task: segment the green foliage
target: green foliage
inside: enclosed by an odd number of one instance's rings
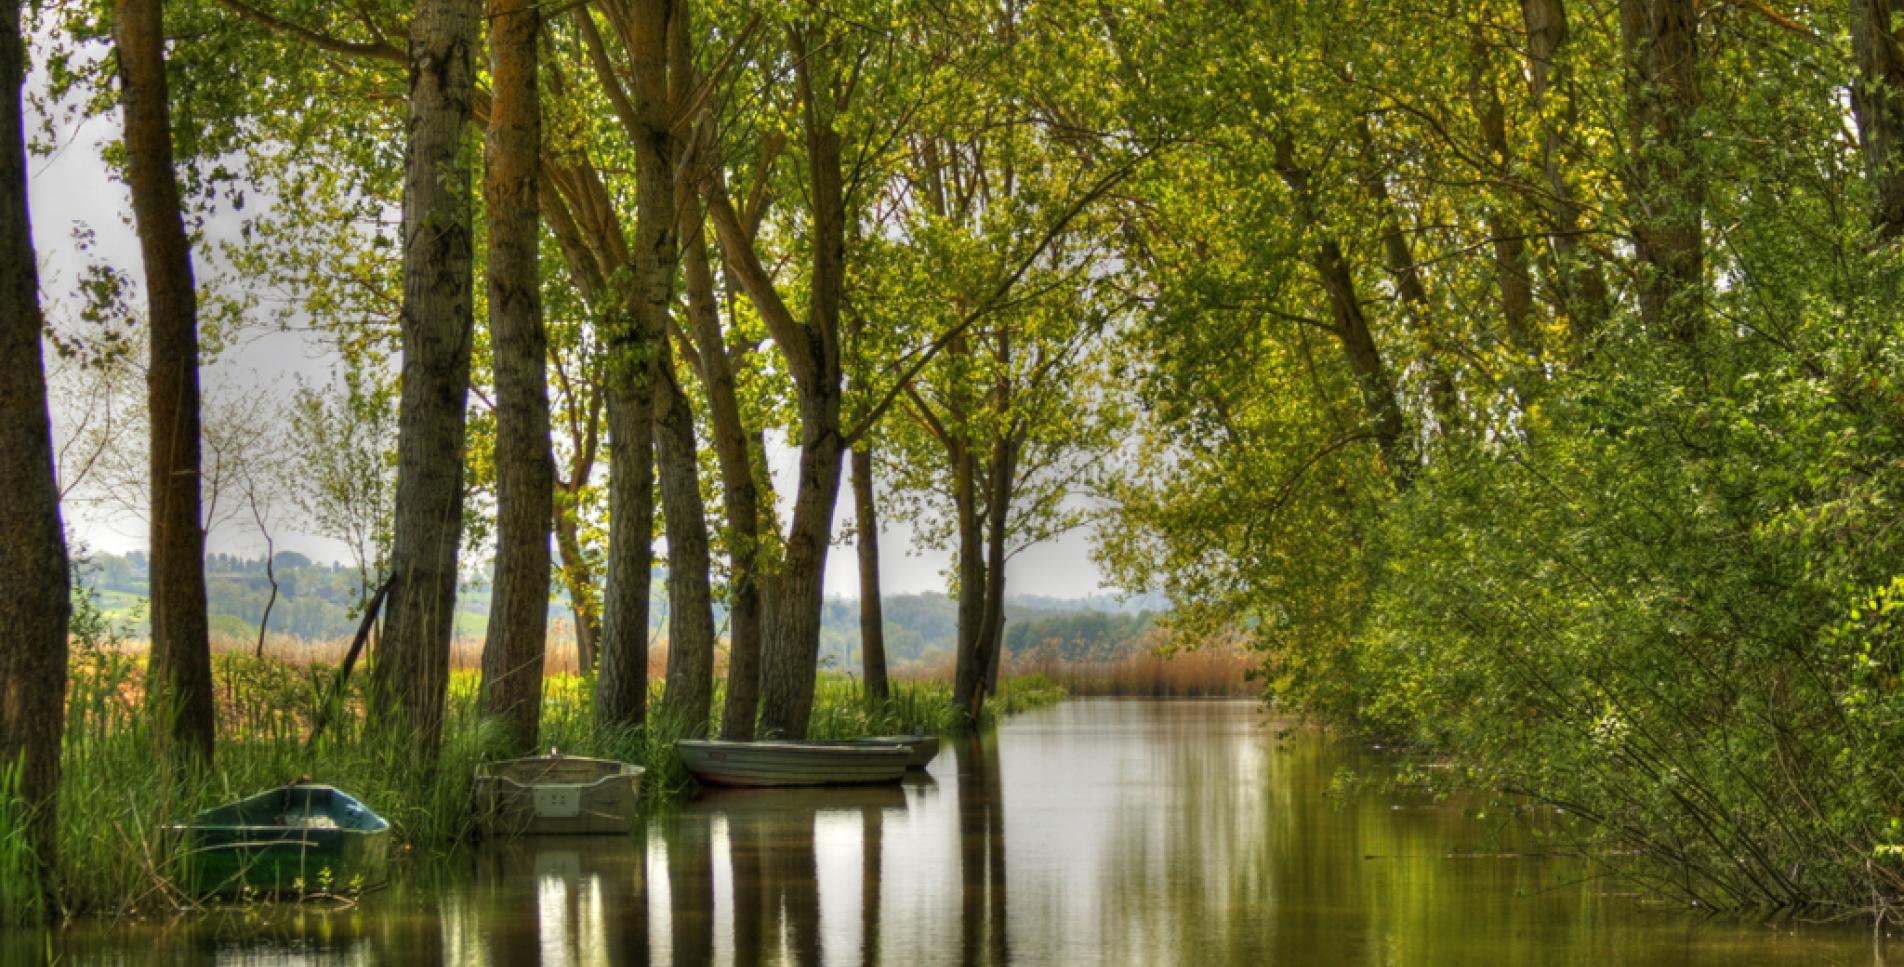
[[[1181,629],[1244,631],[1260,654],[1269,696],[1316,716],[1453,757],[1467,783],[1563,806],[1599,846],[1638,855],[1621,869],[1661,892],[1713,907],[1817,906],[1893,914],[1904,899],[1899,739],[1898,508],[1904,477],[1900,252],[1873,239],[1861,157],[1846,141],[1844,11],[1807,10],[1795,29],[1745,5],[1700,8],[1692,136],[1669,144],[1634,104],[1652,93],[1626,70],[1620,22],[1570,2],[1567,39],[1540,98],[1530,89],[1522,4],[1482,2],[1447,11],[1377,1],[1288,7],[1247,25],[1205,8],[1130,7],[1122,19],[1130,62],[1150,85],[1152,107],[1194,119],[1199,138],[1141,184],[1143,232],[1128,256],[1144,269],[1147,323],[1126,333],[1144,416],[1132,463],[1104,475],[1118,512],[1100,537],[1104,561],[1129,587],[1165,586]],[[1405,433],[1383,446],[1331,286],[1348,286],[1391,377]],[[1633,240],[1663,220],[1691,218],[1703,267],[1663,311],[1641,297],[1658,277]],[[1535,298],[1517,334],[1504,314],[1501,244],[1510,227],[1533,243],[1522,253]],[[1577,289],[1585,271],[1608,286],[1605,317],[1593,319]],[[1339,246],[1344,274],[1327,278],[1319,251]],[[1556,224],[1560,195],[1576,207],[1577,231]],[[1687,179],[1664,190],[1644,178],[1664,167]]]

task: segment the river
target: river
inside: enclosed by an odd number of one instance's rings
[[[0,946],[7,964],[54,958],[63,964],[298,965],[422,964],[495,965],[791,964],[1312,965],[1586,965],[1884,964],[1869,927],[1746,923],[1645,903],[1571,857],[1543,856],[1517,820],[1337,778],[1393,768],[1384,754],[1269,718],[1253,702],[1078,700],[1007,720],[993,736],[949,744],[927,774],[890,788],[714,792],[651,817],[642,833],[626,838],[526,840],[472,851],[344,909],[281,906],[230,910],[158,924],[76,924],[45,935],[9,935]]]

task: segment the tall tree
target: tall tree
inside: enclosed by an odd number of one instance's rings
[[[1540,155],[1546,190],[1538,195],[1547,214],[1546,225],[1556,302],[1567,316],[1574,342],[1583,342],[1601,327],[1611,310],[1605,278],[1591,250],[1583,243],[1583,206],[1575,179],[1580,178],[1583,152],[1577,148],[1581,95],[1575,73],[1566,0],[1521,0],[1529,60],[1528,76],[1535,110],[1540,116]]]
[[[18,0],[0,13],[0,155],[0,492],[9,496],[0,503],[0,601],[8,602],[0,611],[0,763],[20,768],[18,793],[31,812],[27,843],[43,873],[52,869],[56,858],[56,813],[67,662],[70,602],[68,564],[59,507],[41,344],[43,322],[38,299],[38,280],[30,224],[21,93],[25,72],[25,48]]]
[[[160,718],[159,736],[175,753],[209,763],[213,753],[214,713],[204,575],[204,535],[200,517],[200,411],[197,301],[190,253],[174,166],[164,53],[162,0],[118,0],[114,28],[122,89],[128,176],[145,272],[150,336],[148,387],[151,476],[150,514],[151,638],[148,703]]]
[[[710,722],[716,631],[713,618],[710,542],[702,491],[694,419],[688,398],[677,378],[672,335],[686,328],[674,320],[673,289],[680,262],[683,215],[697,210],[675,177],[676,168],[689,157],[686,140],[675,133],[688,128],[699,89],[693,62],[693,23],[688,0],[670,0],[664,42],[669,140],[661,160],[668,165],[665,187],[671,193],[666,215],[676,231],[670,235],[676,247],[667,254],[668,312],[651,320],[650,336],[657,346],[658,367],[655,381],[657,454],[661,469],[665,530],[669,553],[670,634],[666,702],[692,735],[704,734]]]
[[[1695,136],[1696,112],[1700,106],[1697,37],[1699,16],[1694,0],[1620,0],[1621,43],[1627,61],[1625,77],[1629,160],[1626,175],[1630,227],[1639,264],[1638,285],[1642,321],[1660,335],[1686,343],[1698,337],[1698,291],[1704,271],[1703,213],[1705,189],[1700,152]]]
[[[729,616],[729,663],[721,733],[726,740],[743,741],[753,738],[758,706],[764,591],[760,561],[763,539],[772,527],[763,528],[761,490],[755,479],[763,455],[759,448],[751,448],[740,410],[735,359],[731,358],[724,338],[703,224],[698,211],[688,222],[694,229],[684,245],[683,263],[687,294],[687,315],[694,356],[708,404],[709,422],[722,484],[730,564],[728,598]]]
[[[836,99],[851,89],[834,76],[837,53],[812,23],[788,27],[812,225],[807,311],[804,322],[797,320],[780,295],[734,205],[714,181],[709,187],[712,216],[722,250],[738,281],[769,328],[795,382],[800,426],[800,445],[792,522],[785,543],[785,555],[763,643],[760,727],[772,736],[804,737],[813,700],[826,561],[842,469],[844,435],[841,424],[840,310],[844,284],[846,237],[846,188],[836,116],[841,106]]]
[[[535,748],[546,641],[551,560],[550,536],[554,481],[545,362],[547,344],[538,291],[540,109],[536,55],[541,13],[533,0],[489,0],[492,99],[489,114],[484,190],[488,233],[488,299],[496,389],[496,573],[482,664],[483,713],[508,722],[511,747],[524,751]]]
[[[473,331],[471,161],[463,143],[470,117],[480,5],[478,0],[420,0],[413,14],[408,54],[409,112],[403,195],[402,395],[400,399],[397,486],[392,549],[393,588],[386,619],[386,640],[372,680],[380,715],[412,730],[421,761],[433,764],[438,750],[444,709],[462,519],[466,402]]]
[[[1904,4],[1894,0],[1852,0],[1851,36],[1859,75],[1851,87],[1853,108],[1856,116],[1867,175],[1876,193],[1873,221],[1881,237],[1888,240],[1904,235],[1904,46],[1899,45],[1900,31],[1904,31]]]

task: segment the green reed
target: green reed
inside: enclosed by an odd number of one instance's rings
[[[29,923],[83,913],[117,916],[191,909],[195,902],[173,886],[181,857],[173,827],[206,808],[301,779],[331,783],[360,798],[392,823],[394,835],[411,859],[447,854],[472,836],[471,777],[479,761],[512,753],[501,731],[478,714],[478,679],[474,670],[452,672],[439,756],[433,765],[421,766],[409,735],[367,722],[361,678],[333,700],[329,695],[334,669],[224,652],[214,657],[219,729],[215,760],[209,767],[170,764],[160,751],[143,703],[144,656],[118,642],[83,642],[75,649],[68,702],[58,814],[59,854],[52,890],[44,890],[25,837],[25,816],[17,792],[17,767],[0,767],[0,923]],[[660,681],[651,684],[650,717],[644,728],[620,731],[596,729],[591,676],[553,675],[545,683],[538,748],[631,761],[646,768],[643,798],[656,804],[681,798],[694,787],[674,750],[674,740],[695,730],[665,709]],[[945,681],[897,681],[887,703],[869,704],[859,680],[828,673],[817,682],[810,736],[837,739],[880,734],[963,731],[966,725]],[[1065,692],[1038,675],[1007,679],[985,708],[981,728],[999,715],[1058,702]],[[308,740],[321,705],[332,702],[328,728],[314,744]],[[713,720],[718,722],[722,694],[717,692]]]

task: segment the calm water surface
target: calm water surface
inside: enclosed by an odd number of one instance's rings
[[[1728,923],[1641,905],[1570,860],[1527,855],[1524,835],[1513,826],[1450,806],[1378,792],[1329,794],[1340,770],[1381,770],[1381,757],[1269,719],[1251,702],[1076,701],[1011,720],[986,740],[950,744],[925,776],[885,789],[716,792],[653,818],[637,837],[525,841],[483,850],[340,912],[303,908],[218,913],[165,925],[74,926],[53,934],[0,938],[5,963],[256,965],[458,964],[900,964],[1594,965],[1885,964],[1868,929]]]

